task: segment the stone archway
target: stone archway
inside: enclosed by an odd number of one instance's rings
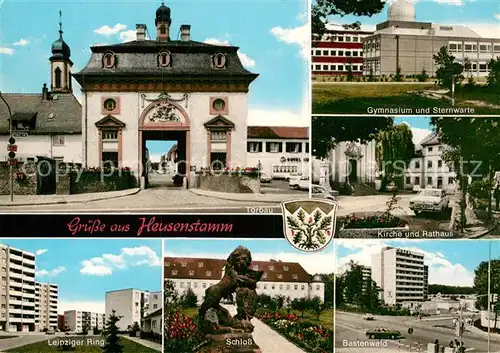
[[[150,102],[143,110],[139,118],[138,127],[139,147],[138,156],[139,166],[138,164],[139,175],[147,177],[148,169],[146,164],[149,157],[145,146],[148,139],[162,139],[166,136],[174,136],[179,142],[180,146],[177,146],[179,157],[178,172],[181,176],[185,176],[189,186],[190,176],[190,119],[185,109],[178,103],[188,99],[186,95],[181,99],[174,99],[166,94],[161,94],[158,98],[149,100],[143,94],[142,99]]]

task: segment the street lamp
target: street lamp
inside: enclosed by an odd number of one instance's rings
[[[0,99],[4,102],[7,107],[8,112],[9,116],[9,144],[13,137],[13,133],[12,114],[11,109],[9,105],[5,99],[0,90]],[[10,173],[10,180],[9,184],[10,188],[10,199],[12,203],[13,201],[13,193],[14,195],[13,188],[13,165],[11,164],[9,165]]]

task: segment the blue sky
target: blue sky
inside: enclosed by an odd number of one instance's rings
[[[214,43],[224,43],[240,47],[240,58],[249,71],[261,74],[251,86],[249,96],[249,123],[254,125],[265,124],[306,126],[308,121],[306,106],[308,75],[308,50],[307,1],[268,1],[250,0],[233,2],[227,1],[177,1],[167,2],[172,14],[171,35],[176,38],[180,24],[191,24],[191,40]],[[5,92],[41,92],[42,84],[49,81],[49,61],[51,44],[58,36],[59,9],[63,14],[64,38],[71,48],[74,65],[73,72],[83,69],[90,56],[90,46],[94,44],[115,43],[135,39],[135,23],[147,24],[149,33],[155,38],[154,24],[155,12],[161,1],[139,3],[118,1],[99,2],[95,1],[23,2],[5,0],[1,8],[0,67],[1,76],[0,89]],[[79,87],[75,86],[75,95],[80,94]]]
[[[307,253],[295,249],[284,239],[253,240],[253,239],[183,239],[165,239],[164,244],[164,256],[181,257],[218,258],[225,259],[239,245],[247,247],[251,251],[253,260],[267,261],[271,259],[292,262],[299,262],[310,274],[319,273],[329,273],[333,271],[333,241],[323,251],[316,253]]]
[[[416,20],[423,22],[431,22],[446,25],[461,24],[469,27],[474,30],[483,37],[492,38],[496,38],[500,37],[500,27],[499,22],[500,16],[500,8],[497,1],[473,0],[437,0],[423,1],[414,1],[416,13]],[[373,30],[375,25],[387,20],[387,10],[389,5],[386,5],[382,12],[371,17],[363,16],[365,17],[346,16],[342,18],[333,16],[329,18],[329,22],[337,24],[352,23],[359,20],[367,30]]]
[[[59,285],[59,311],[74,309],[98,311],[104,312],[104,304],[105,292],[113,290],[131,288],[153,291],[159,291],[162,287],[161,277],[162,273],[161,263],[162,249],[161,240],[125,240],[117,239],[113,240],[59,239],[14,239],[1,241],[6,245],[32,252],[36,254],[36,281],[54,283]]]
[[[390,246],[419,251],[424,253],[424,261],[429,267],[429,282],[433,284],[458,285],[473,286],[474,271],[481,261],[487,261],[489,241],[477,240],[434,240],[430,241],[410,240],[383,241],[366,239],[362,241],[358,240],[336,240],[337,244],[336,251],[336,267],[340,269],[352,259],[354,261],[364,265],[371,266],[371,255],[379,251],[384,246]],[[500,240],[495,240],[491,242],[491,251],[493,259],[500,259]]]

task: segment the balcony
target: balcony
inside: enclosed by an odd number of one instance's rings
[[[12,278],[18,279],[22,280],[23,277],[21,273],[13,272],[15,271],[10,271],[9,273],[9,277]]]
[[[30,293],[24,293],[22,294],[23,298],[26,298],[35,299],[35,294],[33,293],[34,294]]]
[[[11,251],[9,255],[10,260],[14,260],[22,263],[23,261],[23,257],[20,255],[13,254]]]
[[[12,263],[9,264],[10,269],[13,269],[21,271],[25,268],[24,267],[18,264]]]
[[[23,266],[23,271],[29,274],[33,274],[33,275],[35,274],[35,270],[34,268],[24,267]]]
[[[21,323],[26,324],[31,323],[35,323],[35,318],[14,318],[10,317],[9,320],[10,323]]]

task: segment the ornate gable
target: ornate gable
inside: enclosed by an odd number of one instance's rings
[[[96,127],[100,129],[107,128],[113,128],[120,129],[125,127],[125,123],[124,123],[115,117],[111,115],[108,115],[103,118],[97,122],[95,123]]]
[[[204,125],[207,129],[233,129],[235,125],[233,125],[235,124],[223,116],[219,115],[206,122]]]

